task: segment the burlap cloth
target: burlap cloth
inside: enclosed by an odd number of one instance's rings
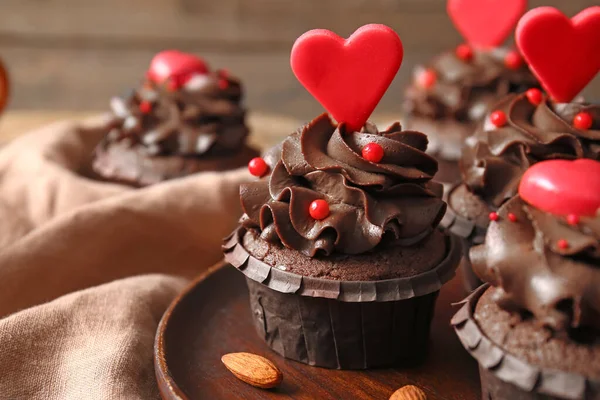
[[[46,127],[19,138],[0,150],[0,399],[151,399],[159,397],[154,375],[152,354],[155,331],[162,314],[172,299],[185,285],[186,279],[222,259],[220,241],[234,226],[239,216],[238,184],[250,178],[245,170],[222,173],[204,173],[143,189],[133,189],[118,185],[98,182],[81,176],[89,164],[92,149],[104,133],[105,118],[98,118],[84,123],[65,122]]]

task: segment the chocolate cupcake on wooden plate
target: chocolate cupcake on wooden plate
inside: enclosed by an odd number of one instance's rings
[[[426,355],[430,325],[438,292],[443,284],[452,278],[461,256],[460,242],[436,229],[447,207],[442,200],[442,185],[431,181],[438,163],[426,153],[427,136],[417,131],[403,131],[398,123],[382,131],[365,122],[398,69],[402,58],[402,45],[395,32],[383,25],[366,25],[345,40],[328,31],[311,31],[298,39],[292,52],[292,66],[299,79],[343,123],[335,123],[325,114],[305,125],[265,156],[268,172],[261,180],[241,186],[241,202],[245,213],[238,229],[224,242],[225,259],[246,276],[255,325],[259,334],[274,351],[286,357],[315,366],[342,369],[362,369],[400,364],[413,365]],[[352,107],[358,95],[372,100],[348,114],[343,102]],[[382,67],[376,71],[363,63],[354,63],[366,57]],[[328,49],[326,57],[314,57],[322,49]],[[317,59],[320,68],[310,67]],[[256,175],[267,171],[261,168]]]
[[[105,179],[137,186],[145,186],[203,171],[219,171],[237,168],[245,165],[259,153],[245,143],[249,130],[245,122],[245,110],[242,105],[243,90],[240,81],[224,70],[211,71],[203,60],[193,55],[171,50],[158,53],[152,61],[145,82],[138,88],[123,98],[112,98],[111,105],[114,118],[111,128],[106,137],[97,147],[93,164],[94,170]]]
[[[439,181],[452,183],[459,180],[458,162],[466,138],[473,133],[478,124],[497,101],[508,94],[522,92],[540,85],[517,50],[506,47],[500,47],[526,9],[526,2],[522,0],[508,0],[502,3],[486,4],[481,9],[474,9],[473,2],[449,0],[448,13],[456,26],[468,42],[436,57],[428,64],[415,69],[413,82],[405,90],[404,112],[406,127],[427,133],[430,140],[429,152],[437,158],[441,169],[436,177]],[[496,9],[495,4],[510,11],[509,13]],[[486,25],[481,21],[490,21]],[[487,25],[484,29],[475,29]]]

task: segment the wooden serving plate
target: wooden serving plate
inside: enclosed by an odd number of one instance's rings
[[[456,277],[442,288],[432,328],[430,353],[423,365],[412,369],[386,369],[362,371],[340,371],[312,367],[283,358],[272,351],[257,335],[252,324],[244,276],[230,265],[222,264],[212,268],[194,281],[170,306],[160,322],[155,342],[154,358],[156,374],[161,394],[164,399],[345,399],[387,399],[398,388],[412,383],[424,390],[430,400],[472,400],[480,397],[477,364],[462,347],[450,326],[450,318],[457,309],[450,304],[465,298],[460,278]],[[236,379],[221,363],[221,356],[232,352],[250,352],[267,357],[281,369],[284,377],[281,387],[271,390],[264,390],[252,387]]]

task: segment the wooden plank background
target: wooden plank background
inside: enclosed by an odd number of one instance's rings
[[[445,15],[445,0],[94,0],[2,0],[0,10],[0,54],[9,68],[13,83],[14,93],[10,107],[14,110],[106,110],[109,98],[138,83],[154,52],[167,48],[178,48],[200,54],[214,67],[226,67],[244,80],[247,88],[247,105],[253,110],[307,119],[317,114],[322,109],[296,81],[289,67],[289,51],[295,38],[307,30],[314,28],[327,28],[346,36],[360,25],[373,22],[387,23],[399,32],[405,45],[405,62],[398,77],[384,98],[378,111],[398,113],[402,96],[402,88],[409,78],[414,65],[445,49],[460,43],[461,39]],[[530,6],[553,5],[572,15],[587,6],[598,4],[598,0],[530,0]],[[597,78],[585,93],[590,97],[600,98],[600,82]]]

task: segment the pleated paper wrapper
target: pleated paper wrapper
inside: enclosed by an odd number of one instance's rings
[[[453,277],[462,254],[460,238],[448,237],[448,252],[446,258],[434,269],[413,277],[374,281],[342,281],[308,277],[274,268],[250,255],[242,245],[242,238],[246,231],[240,227],[227,238],[224,245],[225,260],[245,275],[250,295],[250,303],[255,326],[259,334],[273,350],[285,357],[315,366],[337,369],[363,369],[395,365],[411,365],[420,361],[426,356],[430,327],[436,300],[441,286]]]
[[[482,397],[488,399],[535,400],[555,400],[600,399],[600,381],[592,380],[578,374],[533,365],[514,356],[489,339],[482,331],[476,321],[473,314],[478,300],[489,287],[487,283],[472,293],[468,298],[463,301],[460,309],[454,316],[451,322],[461,342],[467,351],[478,361],[482,388]]]

